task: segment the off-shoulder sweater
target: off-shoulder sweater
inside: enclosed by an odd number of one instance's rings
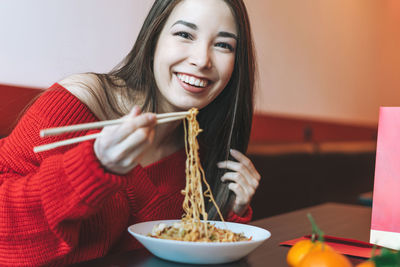
[[[74,124],[97,121],[96,117],[81,101],[60,85],[56,83],[42,94],[26,112],[10,135],[0,140],[0,266],[35,266],[44,265],[59,266],[101,257],[111,253],[140,248],[140,244],[128,233],[127,228],[134,223],[152,220],[171,219],[180,219],[183,212],[182,208],[183,196],[181,192],[185,184],[185,165],[186,155],[184,150],[178,151],[148,166],[137,165],[128,175],[117,175],[107,172],[98,161],[93,150],[93,141],[87,141],[38,153],[33,153],[33,147],[56,141],[88,134],[88,131],[75,132],[52,137],[42,138],[38,135],[41,129]],[[252,212],[250,208],[242,218],[230,212],[227,220],[244,223],[250,221]]]

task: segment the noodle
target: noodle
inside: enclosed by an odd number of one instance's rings
[[[185,196],[183,203],[183,209],[185,213],[180,223],[176,223],[172,226],[168,226],[164,224],[160,224],[155,226],[150,236],[158,238],[186,241],[207,242],[229,242],[250,240],[242,234],[235,233],[225,229],[219,229],[207,222],[207,213],[205,209],[204,196],[208,197],[215,207],[220,217],[221,221],[225,221],[216,203],[212,194],[211,189],[205,178],[205,174],[201,165],[198,151],[199,147],[197,136],[202,130],[200,128],[196,118],[198,111],[195,107],[189,110],[190,114],[187,117],[187,124],[184,120],[185,140],[185,148],[187,156],[186,163],[186,184],[185,189],[181,191]],[[202,182],[206,185],[206,190],[203,194]],[[200,220],[202,216],[203,221]]]

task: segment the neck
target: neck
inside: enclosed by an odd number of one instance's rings
[[[160,124],[156,126],[154,139],[152,147],[156,148],[161,148],[165,146],[173,146],[177,147],[177,148],[182,146],[184,142],[183,138],[182,121],[172,121],[174,122],[169,122],[164,124]]]
[[[155,129],[155,134],[153,142],[142,157],[139,163],[143,166],[146,166],[152,163],[156,162],[165,157],[172,154],[184,147],[184,140],[182,127],[180,122],[171,122],[165,124],[157,125]]]
[[[143,156],[141,163],[144,166],[148,165],[161,159],[183,148],[184,146],[184,137],[183,124],[182,120],[180,121],[174,121],[162,124],[156,125],[155,128],[155,133],[153,142],[149,148]],[[156,107],[156,113],[164,113],[182,111],[170,104],[159,94],[159,95]]]
[[[182,147],[184,143],[183,125],[183,121],[181,120],[179,121],[174,121],[162,124],[156,126],[156,131],[154,140],[153,144],[155,148],[161,148],[165,145],[169,144],[174,146],[178,148]],[[162,114],[162,113],[177,112],[183,110],[178,109],[167,101],[165,99],[158,91],[157,111],[155,112]]]

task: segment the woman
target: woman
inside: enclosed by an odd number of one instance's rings
[[[127,226],[142,221],[180,218],[183,212],[181,191],[185,183],[184,169],[186,156],[184,149],[182,123],[177,121],[157,126],[154,113],[161,113],[185,110],[195,106],[200,110],[198,118],[204,132],[200,134],[201,155],[207,178],[225,217],[230,221],[247,222],[251,219],[250,201],[258,185],[260,177],[248,158],[241,153],[246,150],[251,126],[254,71],[253,52],[248,18],[242,0],[156,0],[147,17],[134,47],[120,67],[108,74],[84,74],[72,76],[52,86],[29,109],[9,137],[0,141],[0,266],[63,265],[99,257],[118,251],[133,249],[141,246],[127,232]],[[120,125],[105,127],[94,142],[88,141],[35,154],[32,147],[60,140],[88,134],[84,131],[43,139],[38,134],[40,129],[121,117],[126,116],[127,120]],[[208,209],[209,219],[219,219],[211,205]]]

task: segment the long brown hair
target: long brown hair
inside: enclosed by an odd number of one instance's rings
[[[203,131],[199,136],[199,142],[202,148],[202,162],[208,182],[211,186],[217,203],[224,215],[231,209],[233,194],[228,188],[226,183],[222,183],[220,179],[226,171],[218,168],[217,163],[229,158],[229,149],[233,148],[245,153],[247,149],[251,127],[253,111],[253,93],[255,70],[255,62],[253,45],[248,15],[243,0],[224,0],[230,8],[236,20],[238,31],[238,39],[234,69],[230,80],[227,86],[217,98],[199,112],[198,119]],[[97,74],[105,88],[123,90],[126,97],[133,98],[140,94],[144,100],[142,106],[143,110],[157,112],[157,101],[156,84],[153,71],[153,58],[156,46],[160,33],[173,9],[181,0],[156,0],[150,10],[139,33],[137,40],[130,52],[119,66],[108,74]],[[209,219],[218,219],[215,209],[210,202],[208,209]],[[118,106],[112,105],[115,112],[122,113]],[[125,83],[122,87],[114,81],[121,80]]]

